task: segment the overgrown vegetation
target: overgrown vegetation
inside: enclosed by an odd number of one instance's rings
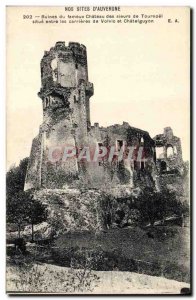
[[[40,202],[33,199],[33,191],[29,191],[23,192],[24,184],[28,161],[28,158],[24,158],[20,163],[18,167],[12,167],[7,173],[6,179],[7,183],[7,194],[6,209],[6,213],[7,223],[12,223],[17,224],[18,228],[18,236],[20,239],[21,226],[31,224],[32,228],[32,241],[34,241],[34,225],[41,223],[47,219],[47,211],[45,206]]]
[[[18,167],[12,167],[7,174],[7,222],[17,224],[19,239],[21,230],[24,225],[31,224],[32,228],[32,242],[34,238],[34,225],[47,220],[47,224],[59,238],[55,239],[53,234],[51,244],[47,246],[47,257],[42,253],[43,247],[37,242],[37,252],[39,257],[34,257],[29,249],[25,255],[18,258],[19,253],[13,248],[9,255],[17,261],[12,260],[11,265],[16,273],[15,285],[17,290],[36,292],[39,287],[40,292],[48,292],[58,290],[54,284],[62,287],[64,293],[73,293],[91,291],[100,280],[93,270],[116,270],[140,272],[158,276],[162,276],[183,281],[189,281],[189,269],[182,262],[187,252],[184,248],[182,258],[178,255],[179,245],[184,245],[184,234],[187,228],[160,226],[154,226],[156,221],[160,221],[163,226],[166,218],[174,216],[181,218],[183,223],[184,216],[189,215],[189,206],[186,201],[182,201],[183,197],[179,197],[179,193],[166,187],[159,192],[151,188],[140,189],[139,193],[133,193],[128,196],[116,197],[108,192],[99,191],[77,190],[67,196],[66,192],[62,191],[43,190],[23,192],[28,159],[22,160]],[[53,263],[70,269],[59,269],[59,272],[53,272],[50,264],[46,265],[49,260]],[[75,232],[87,228],[86,232]],[[42,203],[47,203],[48,209]],[[64,235],[66,231],[73,231]],[[160,250],[157,255],[157,246]],[[43,242],[42,236],[39,242]]]
[[[14,271],[15,276],[9,283],[11,289],[26,292],[36,293],[51,292],[76,293],[93,291],[94,287],[98,285],[99,281],[99,277],[93,272],[92,268],[97,258],[90,255],[87,251],[83,260],[74,258],[71,259],[71,264],[69,269],[63,269],[59,267],[58,272],[52,270],[50,265],[37,262],[35,256],[17,256],[12,262],[11,267]]]
[[[189,282],[189,260],[188,262],[189,253],[187,249],[188,243],[189,229],[185,227],[173,226],[158,226],[141,228],[137,226],[129,228],[111,229],[98,235],[91,232],[80,232],[68,233],[56,239],[53,243],[51,248],[52,252],[52,258],[55,264],[66,267],[70,267],[71,259],[84,260],[84,256],[86,252],[90,251],[92,256],[99,257],[98,263],[93,266],[93,270],[106,271],[121,271],[138,272],[158,276],[163,276],[172,279]],[[179,254],[179,245],[181,245],[181,250]],[[172,271],[168,268],[172,265]]]
[[[182,217],[182,221],[184,217],[189,215],[189,206],[187,201],[181,202],[176,195],[175,191],[171,191],[166,188],[162,191],[158,192],[151,188],[146,188],[141,191],[139,195],[137,196],[132,195],[128,197],[120,197],[116,198],[110,195],[106,195],[101,201],[101,210],[104,212],[103,215],[105,227],[108,228],[112,226],[112,224],[117,224],[118,227],[122,227],[130,225],[134,225],[144,226],[150,223],[152,227],[156,221],[162,221],[164,224],[164,221],[167,217],[176,216]]]

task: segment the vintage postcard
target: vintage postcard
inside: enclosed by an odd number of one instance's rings
[[[7,6],[7,164],[6,183],[7,187],[6,214],[7,221],[6,234],[7,257],[6,278],[6,293],[11,294],[84,294],[101,295],[153,294],[162,295],[191,294],[190,185],[190,27],[191,12],[189,7],[69,6]]]

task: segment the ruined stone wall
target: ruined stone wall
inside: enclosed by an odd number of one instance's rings
[[[182,157],[182,151],[180,138],[174,136],[173,131],[170,127],[166,127],[163,134],[159,134],[154,137],[155,145],[156,146],[157,158],[156,162],[158,171],[160,174],[166,172],[177,172],[181,173],[182,171],[183,160]]]
[[[44,89],[51,88],[51,86],[55,86],[68,87],[68,88],[72,87],[76,87],[80,80],[88,81],[87,60],[86,46],[75,43],[70,42],[68,46],[65,45],[65,42],[57,42],[55,46],[50,49],[50,51],[45,51],[44,56],[41,62],[41,72],[42,88]]]
[[[63,87],[74,87],[78,85],[80,79],[86,80],[87,77],[86,72],[86,68],[80,64],[76,64],[75,59],[74,61],[73,57],[71,61],[67,61],[59,60],[58,65],[58,83]]]
[[[64,147],[68,145],[75,146],[75,141],[71,132],[72,128],[70,124],[69,120],[60,120],[57,124],[53,125],[52,130],[46,133],[44,154],[42,162],[42,186],[45,187],[53,187],[53,188],[57,187],[62,188],[71,177],[77,176],[78,170],[76,157],[65,161],[63,159],[64,151]],[[54,155],[54,160],[51,160],[49,153],[52,149],[53,157]],[[55,162],[55,153],[57,153],[57,159]]]
[[[31,151],[28,164],[27,172],[25,180],[25,183],[24,190],[27,190],[33,188],[39,188],[41,185],[41,172],[42,154],[43,154],[42,149],[42,136],[40,133],[35,139],[34,137],[32,144]]]
[[[129,124],[124,122],[122,126],[117,124],[106,128],[100,127],[98,123],[96,123],[91,127],[91,131],[89,133],[89,144],[93,147],[97,147],[100,145],[107,147],[109,150],[112,146],[116,146],[117,151],[117,142],[118,140],[122,141],[124,149],[128,146],[136,146],[136,140],[139,145],[145,148],[146,146],[149,161],[144,162],[144,168],[145,169],[141,170],[142,167],[140,162],[139,166],[136,171],[136,161],[129,162],[125,160],[121,162],[116,161],[108,162],[108,156],[105,160],[101,159],[96,162],[87,164],[86,172],[83,178],[86,184],[92,187],[97,187],[102,188],[107,187],[114,187],[118,185],[126,185],[130,187],[145,185],[149,185],[154,187],[155,183],[155,174],[154,170],[155,166],[154,161],[154,143],[147,132],[135,128],[131,128]],[[138,167],[138,161],[137,164]]]

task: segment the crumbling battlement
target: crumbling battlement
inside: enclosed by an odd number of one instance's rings
[[[134,127],[130,126],[128,122],[123,122],[123,124],[117,124],[111,125],[107,127],[101,127],[100,128],[99,123],[94,123],[94,126],[91,126],[91,132],[96,136],[97,140],[102,139],[100,140],[108,139],[108,143],[107,146],[111,146],[115,144],[118,139],[118,138],[123,141],[124,146],[128,147],[131,146],[140,146],[150,150],[154,149],[155,145],[154,141],[150,136],[148,132]]]
[[[56,42],[55,46],[50,48],[50,51],[45,51],[44,53],[44,57],[50,54],[51,51],[60,51],[67,52],[72,51],[76,57],[76,55],[86,56],[86,46],[82,44],[75,42],[69,42],[68,46],[66,46],[64,41],[59,41],[57,42]]]
[[[44,55],[41,61],[41,74],[42,88],[49,89],[53,86],[69,87],[73,87],[77,86],[80,79],[85,79],[83,80],[88,81],[87,57],[86,47],[82,44],[70,42],[68,46],[65,46],[65,42],[57,42],[54,47],[50,48],[50,50],[44,52]]]
[[[180,138],[174,136],[173,131],[170,127],[166,127],[163,134],[159,134],[154,137],[154,139],[156,150],[156,162],[159,173],[172,172],[181,172],[182,164],[183,164],[182,153],[181,142]]]

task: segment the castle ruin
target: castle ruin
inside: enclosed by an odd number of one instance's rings
[[[88,80],[87,50],[85,46],[79,43],[71,42],[66,47],[65,42],[58,42],[49,51],[45,51],[44,55],[41,61],[41,88],[38,94],[42,101],[43,113],[43,121],[40,127],[38,136],[33,139],[24,189],[62,189],[68,185],[74,186],[83,185],[89,188],[100,188],[104,185],[112,186],[125,185],[131,188],[139,186],[144,186],[157,187],[157,177],[162,173],[171,171],[174,169],[180,169],[182,162],[182,153],[180,139],[174,136],[171,128],[168,127],[164,129],[164,134],[157,135],[153,140],[147,131],[132,127],[126,122],[121,125],[117,124],[106,127],[99,126],[99,123],[91,124],[90,115],[90,99],[94,92],[93,84]],[[65,145],[72,146],[79,152],[85,147],[90,145],[95,148],[104,146],[108,148],[115,145],[117,152],[122,148],[126,149],[129,147],[142,148],[145,154],[145,160],[138,161],[136,156],[129,162],[115,160],[111,162],[105,159],[90,162],[78,161],[77,156],[63,162],[63,148]],[[48,159],[50,148],[56,149],[62,153],[61,159],[52,162]],[[163,155],[158,158],[156,152],[163,146]],[[170,156],[167,154],[169,147],[173,151]]]

